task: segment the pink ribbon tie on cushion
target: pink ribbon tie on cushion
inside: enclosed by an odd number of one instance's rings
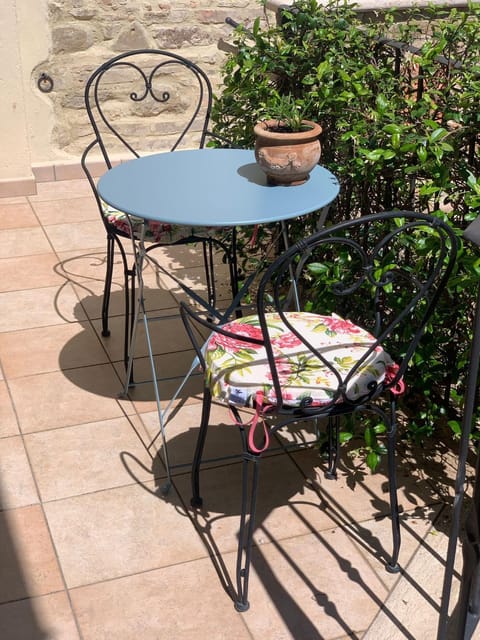
[[[258,230],[259,226],[257,223],[254,227],[251,238],[250,239],[250,247],[252,247],[253,248],[256,244],[258,234]]]
[[[395,378],[397,374],[399,369],[399,365],[395,363],[387,365],[385,375],[385,382],[390,383]],[[392,394],[396,395],[400,395],[404,393],[406,387],[402,376],[389,390]]]
[[[261,417],[263,417],[270,407],[269,405],[264,405],[264,396],[263,391],[257,391],[255,397],[255,414],[252,419],[248,435],[248,446],[251,452],[258,454],[262,453],[269,447],[269,431],[264,419],[260,421],[263,427],[264,437],[264,442],[262,448],[258,448],[255,444],[255,438],[254,440],[255,431]]]
[[[269,430],[264,420],[259,420],[266,414],[264,413],[273,406],[263,404],[264,398],[263,391],[257,391],[255,395],[255,413],[250,421],[243,426],[250,426],[247,441],[249,450],[255,454],[261,454],[268,448],[270,440],[269,439]],[[258,448],[255,444],[255,438],[254,440],[255,431],[259,421],[260,421],[263,427],[264,435],[264,442],[262,447]],[[230,412],[233,422],[237,425],[242,426],[243,423],[239,423],[235,418],[231,412]]]

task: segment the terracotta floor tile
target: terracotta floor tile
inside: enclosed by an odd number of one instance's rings
[[[235,612],[231,603],[224,594],[212,565],[207,558],[183,564],[179,564],[148,572],[90,586],[78,588],[71,591],[73,606],[78,618],[84,640],[130,640],[135,637],[145,640],[191,640],[196,637],[200,640],[252,640],[241,614]],[[274,638],[268,635],[264,638]]]
[[[102,221],[96,219],[79,222],[75,222],[49,225],[44,227],[45,232],[51,243],[55,251],[62,252],[76,250],[86,250],[94,248],[98,248],[105,236],[105,230]]]
[[[111,420],[80,425],[32,434],[25,436],[25,444],[32,464],[42,500],[49,501],[134,483],[135,481],[145,482],[153,478],[152,459],[127,418],[123,417]],[[138,429],[142,429],[141,423],[133,416],[134,425]]]
[[[54,253],[50,253],[34,256],[25,256],[5,258],[0,261],[0,267],[2,274],[0,281],[0,291],[10,291],[39,288],[55,285],[60,285],[66,280],[54,270],[58,260]]]
[[[19,436],[0,438],[0,464],[1,508],[6,509],[16,508],[38,503],[39,501],[37,492],[23,443],[22,438]]]
[[[359,638],[370,623],[386,597],[387,591],[359,553],[347,535],[339,529],[329,529],[318,533],[314,533],[270,544],[265,544],[255,549],[252,558],[252,569],[249,595],[250,609],[242,615],[254,639],[269,637],[282,640],[317,638],[332,640],[343,636]],[[229,554],[225,558],[230,574],[234,565],[234,554]]]
[[[104,280],[89,280],[87,281],[71,283],[79,299],[79,304],[78,308],[92,320],[101,318],[102,312]],[[111,288],[111,293],[109,309],[109,318],[113,318],[116,316],[122,316],[118,322],[119,326],[123,326],[124,308],[124,299],[123,286],[114,281]]]
[[[6,383],[2,379],[0,382],[0,438],[10,436],[17,435],[19,432],[18,422],[15,414],[10,396]],[[0,355],[0,362],[1,360],[1,353]]]
[[[24,256],[34,256],[49,253],[52,248],[44,231],[39,225],[31,228],[20,228],[0,230],[0,259]],[[34,262],[32,257],[31,269],[33,268]]]
[[[178,467],[171,470],[175,475],[181,473],[190,473],[191,466],[198,436],[202,409],[200,401],[189,404],[181,404],[167,416],[166,429],[168,452],[171,465]],[[206,466],[226,464],[225,460],[217,460],[226,456],[231,456],[231,462],[239,461],[242,448],[239,431],[232,418],[225,406],[213,404],[211,412],[211,426],[206,440],[203,459]],[[141,418],[151,438],[152,444],[159,451],[162,443],[157,412],[141,413]]]
[[[27,196],[5,196],[1,198],[0,202],[3,204],[28,204],[28,201]]]
[[[14,378],[63,369],[69,369],[91,365],[106,363],[108,358],[96,334],[88,322],[36,328],[0,334],[0,355],[7,378]]]
[[[38,227],[39,222],[30,204],[26,201],[18,203],[6,203],[3,197],[0,201],[0,229],[18,229],[24,227]]]
[[[303,476],[287,455],[282,454],[263,458],[260,463],[255,540],[260,544],[270,541],[264,531],[275,541],[302,535],[312,530],[320,530],[331,528],[334,524],[318,495],[311,489]],[[189,511],[195,520],[201,534],[209,544],[223,552],[232,551],[236,548],[241,502],[241,462],[212,469],[202,469],[200,476],[200,492],[203,499],[203,509]],[[191,491],[189,475],[175,477],[175,485],[186,504],[190,504]]]
[[[170,286],[165,286],[160,282],[158,282],[152,278],[146,278],[144,284],[144,299],[147,312],[152,313],[163,310],[168,311],[173,315],[179,316],[179,306],[177,301],[172,293]]]
[[[173,489],[166,499],[158,496],[153,482],[142,486],[137,484],[53,502],[45,504],[45,511],[67,584],[69,588],[180,563],[185,563],[205,556],[206,552],[189,518],[179,515],[180,503]]]
[[[46,225],[76,222],[87,220],[93,220],[99,218],[100,216],[96,202],[92,196],[89,195],[85,197],[72,197],[59,200],[39,201],[32,202],[32,207],[39,220],[42,225]]]
[[[2,569],[2,579],[0,583],[0,603],[64,590],[63,583],[47,526],[40,506],[36,505],[0,512],[0,565]]]
[[[391,522],[389,518],[380,518],[347,525],[344,529],[355,543],[381,582],[391,591],[402,575],[401,573],[390,573],[385,566],[385,562],[390,559],[392,548],[392,539]],[[408,575],[408,565],[421,546],[428,549],[432,537],[431,533],[441,522],[442,505],[435,505],[431,507],[419,507],[401,515],[401,544],[399,558],[399,563],[404,575]]]
[[[431,488],[435,496],[447,502],[455,495],[455,483],[458,467],[458,442],[449,442],[447,436],[443,439],[438,434],[434,434],[432,443],[427,441],[423,446],[416,446],[412,443],[406,446],[406,450],[402,454],[401,462],[404,468],[411,469],[417,478],[418,484],[424,483]],[[466,490],[468,493],[475,482],[476,473],[475,469],[476,463],[474,451],[470,450],[467,461],[466,472]]]
[[[194,292],[205,300],[207,299],[207,289],[203,267],[190,267],[186,269],[177,269],[174,273],[181,281],[184,285],[190,287]],[[227,299],[230,302],[232,298],[230,285],[226,267],[220,264],[216,271],[216,293],[217,301],[223,301]],[[181,301],[193,304],[194,303],[187,293],[181,289],[180,285],[174,282],[167,276],[162,274],[160,277],[161,286],[168,288],[175,297],[177,304]]]
[[[157,376],[166,375],[167,371],[166,363],[173,363],[172,367],[182,366],[182,374],[176,377],[159,380],[159,391],[162,408],[164,411],[172,400],[175,394],[177,394],[176,400],[173,402],[173,406],[196,403],[200,400],[203,389],[203,384],[200,376],[193,376],[189,378],[179,392],[180,387],[183,383],[185,378],[183,371],[187,370],[192,360],[190,353],[183,354],[178,352],[154,359],[164,363],[165,367],[157,367]],[[134,361],[134,374],[137,385],[129,390],[128,396],[139,413],[153,412],[157,409],[153,386],[151,382],[152,377],[149,364],[145,358]],[[123,367],[122,363],[117,363],[116,368],[119,375],[124,379]],[[183,368],[181,363],[186,363]]]
[[[19,291],[0,293],[0,307],[3,311],[0,315],[0,332],[19,330],[52,325],[57,325],[79,320],[80,322],[87,319],[71,286],[67,284],[59,287],[49,287]]]
[[[153,382],[153,374],[149,363],[143,359],[134,362],[133,375],[134,380],[129,383],[127,390],[127,396],[133,403],[138,413],[142,414],[151,411],[152,413],[157,412],[155,389]],[[157,386],[162,412],[168,410],[169,414],[173,409],[174,405],[192,400],[197,386],[189,379],[185,381],[184,377],[173,378],[165,380],[160,379],[161,369],[157,366],[156,370],[157,376]],[[117,362],[113,364],[124,385],[126,377],[126,370],[123,362]],[[178,354],[178,360],[183,361],[182,354]],[[175,353],[171,359],[165,356],[165,360],[171,362]],[[184,381],[184,387],[179,388]],[[176,401],[172,399],[177,394]],[[157,356],[154,361],[158,361]]]
[[[78,250],[62,252],[58,252],[58,271],[65,279],[69,279],[73,282],[97,281],[103,285],[106,269],[106,243],[99,242],[99,246],[91,250]],[[116,262],[117,266],[114,268],[120,272],[120,258]]]
[[[447,554],[451,524],[451,509],[444,508],[413,556],[404,567],[404,572],[364,636],[364,640],[376,640],[380,638],[415,638],[415,640],[429,640],[436,636],[438,626],[440,605],[442,596],[445,559]],[[450,618],[447,636],[450,640],[460,638],[456,625],[458,619],[457,606],[463,562],[461,545],[457,545],[454,564],[454,575],[452,580],[449,613]],[[476,640],[480,639],[480,629],[478,625],[472,636],[468,632],[466,637]]]
[[[54,372],[14,379],[10,382],[13,401],[18,413],[21,431],[28,433],[118,417],[124,415],[122,407],[130,414],[128,401],[117,402],[117,397],[122,386],[109,365],[99,365],[60,372]]]
[[[79,640],[79,636],[68,598],[66,592],[61,592],[5,604],[0,606],[0,636],[6,640],[24,640],[29,639],[33,640],[44,638],[50,640]]]
[[[384,459],[379,469],[375,473],[371,473],[361,457],[352,459],[343,454],[338,469],[338,480],[329,480],[325,478],[324,473],[326,466],[315,451],[305,451],[295,455],[297,461],[305,473],[309,473],[334,517],[338,519],[338,523],[359,522],[384,515],[389,514],[388,476]],[[435,496],[428,484],[420,479],[414,470],[404,468],[399,464],[397,468],[399,504],[401,509],[410,510],[438,502],[438,496]]]
[[[157,363],[159,377],[168,377],[181,375],[188,370],[193,359],[193,350],[187,334],[178,316],[171,317],[170,310],[160,310],[158,320],[149,320],[148,326],[153,353],[160,356]],[[112,361],[123,360],[124,320],[123,316],[112,317],[109,323],[111,334],[104,342],[105,347]],[[140,372],[149,367],[149,362],[143,362],[148,353],[145,329],[142,319],[137,326],[137,334],[135,346],[135,358],[138,363],[137,367]],[[98,333],[101,334],[101,321],[94,321],[94,325]],[[178,364],[173,357],[167,358],[168,354],[172,355],[178,353]],[[142,372],[140,377],[145,377]]]
[[[103,298],[103,280],[94,282],[90,281],[86,283],[75,284],[74,287],[88,316],[93,319],[101,318],[101,313]],[[148,288],[145,294],[145,301],[147,312],[152,313],[153,308],[159,315],[178,315],[178,304],[169,292],[158,288],[153,290]],[[125,303],[123,284],[115,280],[112,286],[111,293],[109,315],[112,319],[112,333],[116,333],[123,334],[123,323]],[[119,316],[118,320],[113,319],[117,316]]]
[[[157,262],[163,267],[169,270],[183,269],[187,268],[203,266],[203,253],[201,244],[188,244],[190,245],[169,246],[161,247],[151,252]]]
[[[76,197],[89,196],[93,199],[91,188],[87,180],[83,179],[76,179],[72,180],[67,180],[47,182],[41,182],[37,183],[37,195],[28,196],[28,199],[32,204],[37,202],[46,201],[53,201],[59,199],[71,198]]]

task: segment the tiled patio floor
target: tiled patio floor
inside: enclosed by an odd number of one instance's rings
[[[448,502],[455,471],[449,452],[399,449],[399,476],[402,522],[401,576],[386,573],[382,559],[391,547],[385,472],[370,474],[358,458],[343,456],[338,482],[324,480],[321,460],[315,451],[267,456],[263,462],[249,612],[235,613],[230,596],[239,509],[239,462],[210,465],[203,474],[204,510],[195,515],[189,507],[189,467],[176,468],[172,491],[164,498],[159,490],[166,475],[157,454],[158,424],[150,386],[135,388],[129,400],[118,399],[122,386],[122,296],[118,272],[112,300],[111,337],[101,338],[99,320],[105,256],[104,232],[85,180],[40,184],[37,196],[0,200],[0,636],[1,640],[51,639],[74,640],[129,639],[329,640],[349,638],[430,640],[435,637],[449,509]],[[178,378],[192,360],[187,337],[177,317],[177,294],[163,281],[163,289],[150,276],[147,303],[168,317],[154,326],[156,351],[161,371],[167,378]],[[168,427],[172,463],[189,464],[200,418],[199,378],[190,381]],[[212,456],[236,450],[237,434],[220,406],[214,410],[209,452]],[[169,249],[164,252],[165,264],[199,285],[200,265],[193,249]],[[163,386],[167,397],[177,381],[169,379]],[[145,357],[136,364],[137,376],[145,366]]]

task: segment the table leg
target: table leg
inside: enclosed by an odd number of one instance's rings
[[[167,476],[167,480],[161,488],[163,495],[167,494],[171,486],[171,475],[168,455],[166,434],[165,429],[165,420],[167,412],[175,399],[171,400],[166,411],[162,410],[160,394],[158,386],[158,378],[154,358],[148,318],[145,307],[144,292],[143,269],[146,256],[146,251],[144,241],[145,225],[143,225],[140,239],[136,241],[132,236],[132,242],[135,259],[137,283],[137,299],[133,319],[133,324],[130,339],[128,362],[125,381],[124,394],[126,397],[129,389],[134,358],[138,324],[141,316],[144,325],[148,355],[151,371],[152,380],[162,440],[162,450]]]

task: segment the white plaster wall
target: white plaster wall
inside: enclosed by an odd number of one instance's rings
[[[54,123],[53,118],[53,111],[51,101],[43,94],[39,90],[36,83],[37,78],[32,76],[32,71],[41,62],[48,59],[51,45],[48,18],[47,0],[16,0],[18,23],[18,35],[22,68],[22,81],[25,103],[26,123],[30,147],[30,152],[33,164],[50,161],[52,157],[51,140],[51,134]]]
[[[18,25],[17,4],[16,0],[2,0],[0,8],[0,61],[0,91],[1,95],[0,108],[1,143],[0,148],[0,182],[8,181],[13,179],[27,183],[32,178],[29,139],[27,128],[27,116],[23,82],[24,74],[18,34]]]

